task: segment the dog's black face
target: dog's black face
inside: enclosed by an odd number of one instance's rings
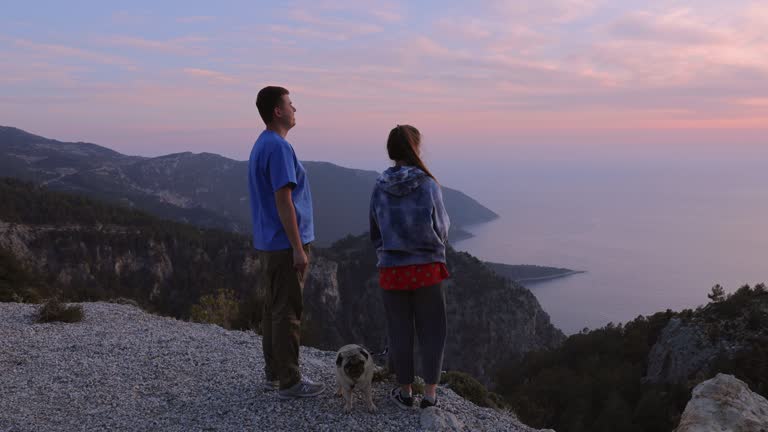
[[[364,349],[360,349],[357,353],[351,353],[344,357],[340,353],[337,357],[336,362],[337,367],[343,367],[344,373],[350,378],[354,380],[358,379],[365,371],[365,365],[371,355]]]
[[[362,374],[364,372],[365,360],[358,358],[353,358],[348,360],[344,366],[344,370],[347,375],[348,376],[353,379],[358,379]]]

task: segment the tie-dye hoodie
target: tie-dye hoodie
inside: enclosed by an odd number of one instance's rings
[[[377,251],[378,267],[389,267],[438,262],[445,263],[445,250],[450,222],[444,206],[440,186],[422,170],[413,166],[395,166],[384,171],[377,180],[371,197],[370,214],[370,234]]]

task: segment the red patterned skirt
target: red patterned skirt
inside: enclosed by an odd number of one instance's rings
[[[418,288],[434,285],[450,277],[445,263],[436,262],[432,263],[403,266],[379,268],[379,282],[381,287],[386,290],[414,290]]]

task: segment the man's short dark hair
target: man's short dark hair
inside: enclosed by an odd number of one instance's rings
[[[260,90],[257,96],[256,103],[259,113],[265,124],[269,125],[274,119],[274,109],[280,105],[282,101],[282,96],[289,94],[288,90],[282,87],[276,86],[267,86]]]

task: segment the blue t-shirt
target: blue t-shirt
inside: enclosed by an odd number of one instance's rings
[[[264,130],[255,142],[249,158],[249,187],[253,226],[253,243],[256,250],[272,251],[292,248],[278,214],[274,193],[286,185],[292,187],[292,198],[296,212],[297,222],[302,244],[306,244],[314,240],[313,212],[311,194],[304,167],[298,160],[291,145],[275,131]]]

